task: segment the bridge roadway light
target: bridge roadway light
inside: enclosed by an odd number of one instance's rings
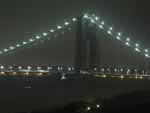
[[[13,67],[11,66],[9,66],[9,68],[11,71]]]
[[[0,69],[4,69],[4,66],[0,66]]]
[[[19,66],[18,69],[21,70],[22,68],[22,66]]]
[[[33,67],[29,66],[27,68],[28,70],[32,70],[30,69]]]
[[[1,54],[4,52],[0,51],[0,55]]]
[[[41,70],[41,66],[40,68],[38,65],[37,70]]]

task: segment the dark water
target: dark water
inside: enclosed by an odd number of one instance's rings
[[[79,100],[85,97],[95,97],[93,98],[102,97],[109,98],[117,94],[125,92],[130,92],[134,90],[149,90],[150,88],[150,81],[148,80],[113,80],[103,79],[91,77],[79,77],[73,76],[75,77],[69,77],[68,76],[66,80],[60,80],[60,77],[56,77],[50,76],[52,77],[36,78],[31,78],[9,77],[0,77],[0,112],[6,113],[20,111],[29,111],[41,109],[45,109],[45,110],[53,107],[66,104],[71,101],[75,100]]]

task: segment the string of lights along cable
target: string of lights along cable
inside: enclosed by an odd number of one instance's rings
[[[64,22],[64,24],[62,25],[57,25],[56,28],[48,30],[50,31],[48,32],[39,33],[41,34],[34,37],[35,38],[30,38],[26,40],[22,41],[19,42],[21,43],[17,43],[11,46],[0,50],[0,55],[2,55],[11,51],[15,51],[15,50],[26,46],[30,44],[32,44],[40,40],[47,38],[50,38],[46,36],[49,36],[47,35],[53,34],[57,31],[61,30],[62,32],[67,27],[73,23],[77,21],[77,18],[72,18],[72,20]]]
[[[83,18],[86,19],[87,19],[92,23],[97,25],[99,29],[100,29],[104,31],[108,34],[120,41],[122,42],[127,46],[132,48],[137,52],[142,53],[146,58],[150,58],[150,56],[149,49],[145,49],[141,47],[140,46],[138,43],[133,43],[130,39],[129,37],[125,38],[123,37],[121,32],[115,33],[117,32],[113,32],[113,28],[107,25],[106,24],[106,23],[97,16],[95,14],[89,15],[91,14],[84,14]]]
[[[118,40],[122,42],[127,46],[132,48],[137,52],[142,53],[146,58],[150,58],[150,54],[149,49],[145,49],[141,47],[138,43],[133,43],[130,39],[129,37],[125,38],[123,37],[121,32],[115,33],[117,32],[113,32],[113,28],[108,26],[109,25],[106,25],[104,21],[99,18],[99,17],[94,14],[84,14],[83,17],[85,19],[87,19],[92,23],[97,25],[99,29],[104,30],[105,32],[113,37]],[[33,38],[29,38],[28,40],[20,41],[20,43],[17,43],[12,46],[5,48],[0,50],[0,55],[2,55],[11,51],[14,51],[19,48],[25,47],[27,45],[32,44],[37,41],[40,40],[41,40],[51,34],[56,32],[56,31],[65,29],[68,26],[72,23],[77,21],[77,18],[73,18],[69,21],[65,21],[63,25],[57,25],[56,28],[48,30],[50,31],[48,32],[44,32],[39,35],[38,35]]]

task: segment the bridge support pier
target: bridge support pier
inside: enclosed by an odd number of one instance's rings
[[[79,16],[77,25],[76,40],[76,57],[75,66],[78,73],[80,73],[81,70],[85,71],[88,70],[92,70],[97,67],[99,66],[99,60],[98,47],[96,33],[96,26],[95,24],[90,22],[91,21],[82,17],[80,17]]]

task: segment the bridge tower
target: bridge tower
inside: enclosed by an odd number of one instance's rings
[[[99,57],[98,48],[99,48],[97,43],[98,41],[97,42],[96,31],[96,24],[89,22],[89,20],[84,18],[85,17],[79,17],[78,19],[76,35],[76,57],[75,66],[78,72],[81,70],[91,70],[99,66]]]

